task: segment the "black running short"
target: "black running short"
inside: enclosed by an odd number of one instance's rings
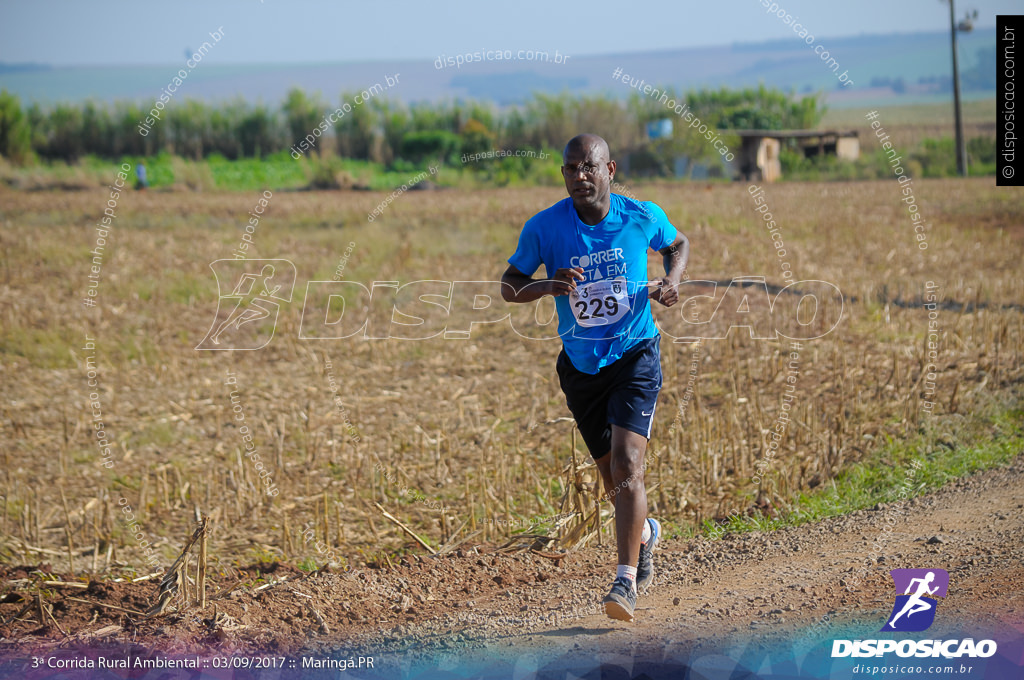
[[[611,425],[616,425],[650,439],[657,397],[662,385],[659,342],[660,336],[642,340],[613,363],[603,367],[594,375],[581,372],[574,367],[563,349],[558,357],[556,368],[561,386],[569,408],[592,457],[597,460],[611,451]]]

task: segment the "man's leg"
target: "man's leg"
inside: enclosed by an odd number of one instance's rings
[[[600,473],[604,488],[605,495],[610,497],[610,493],[614,486],[612,479],[611,466],[611,456],[609,452],[599,458],[595,458],[595,463]],[[614,506],[614,499],[612,501]]]
[[[644,476],[644,459],[647,446],[647,437],[612,424],[612,442],[610,455],[602,458],[608,460],[609,476],[605,477],[605,484],[611,483],[609,489],[616,513],[616,532],[618,559],[620,565],[636,565],[648,510]]]
[[[611,452],[596,461],[608,488],[608,494],[615,508],[616,516],[617,570],[611,591],[603,600],[606,614],[612,618],[632,622],[637,595],[638,565],[644,528],[647,519],[646,494],[643,475],[647,438],[624,428],[612,424],[611,429]]]

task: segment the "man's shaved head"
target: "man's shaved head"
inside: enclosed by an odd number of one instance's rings
[[[572,138],[566,145],[563,151],[563,162],[567,162],[570,155],[574,155],[574,152],[581,152],[585,156],[589,156],[593,160],[606,163],[610,160],[610,151],[607,143],[603,138],[598,135],[590,133],[583,133]],[[586,153],[591,150],[593,153]]]
[[[563,152],[563,164],[562,171],[568,193],[572,198],[578,214],[586,224],[595,224],[602,220],[609,210],[610,202],[610,186],[614,176],[616,165],[610,158],[608,143],[598,135],[590,133],[574,136],[566,145]]]

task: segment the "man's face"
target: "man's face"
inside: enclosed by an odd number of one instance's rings
[[[607,199],[614,174],[614,164],[610,162],[605,152],[596,143],[585,147],[572,148],[565,157],[562,172],[567,190],[577,208],[588,208],[600,205]]]

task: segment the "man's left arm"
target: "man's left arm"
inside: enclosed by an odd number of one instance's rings
[[[658,251],[662,254],[666,276],[661,279],[661,285],[650,292],[650,298],[659,302],[665,306],[670,307],[679,300],[678,286],[686,269],[689,253],[689,241],[682,232],[677,232],[675,240],[668,246]]]

